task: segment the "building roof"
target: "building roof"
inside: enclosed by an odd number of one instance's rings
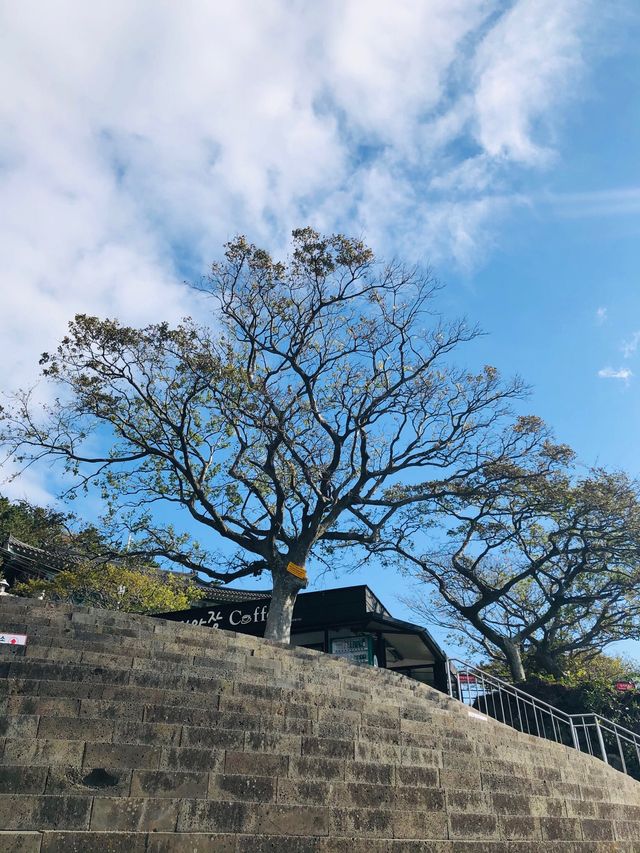
[[[272,589],[260,590],[244,590],[227,587],[213,587],[202,584],[198,585],[207,590],[205,599],[213,604],[238,603],[247,601],[260,600],[271,597]]]
[[[10,534],[0,545],[0,552],[4,573],[23,576],[43,576],[48,577],[64,569],[74,559],[68,555],[63,555],[52,553],[40,548],[25,543]]]

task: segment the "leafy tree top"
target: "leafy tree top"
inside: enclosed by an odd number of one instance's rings
[[[545,472],[567,459],[567,449],[553,445],[539,418],[513,418],[510,404],[527,392],[520,379],[504,383],[492,366],[473,372],[453,366],[451,355],[479,333],[463,321],[445,322],[435,312],[436,283],[429,273],[398,263],[381,264],[361,241],[340,235],[322,236],[308,228],[294,231],[290,257],[280,262],[241,237],[228,244],[224,260],[215,264],[199,288],[211,299],[212,327],[186,320],[174,329],[163,323],[138,330],[84,315],[76,317],[56,353],[42,355],[43,373],[60,387],[60,398],[40,418],[25,393],[4,414],[4,439],[25,464],[44,456],[62,459],[77,488],[98,483],[117,523],[133,533],[132,552],[169,559],[222,581],[270,570],[275,588],[266,635],[284,638],[287,620],[276,626],[277,614],[289,613],[301,581],[286,572],[290,561],[301,566],[340,546],[366,546],[386,535],[398,511],[442,494],[469,492],[476,477],[500,483]],[[180,509],[207,531],[237,547],[229,561],[213,555],[207,547],[197,547],[181,529],[159,518],[158,506]]]

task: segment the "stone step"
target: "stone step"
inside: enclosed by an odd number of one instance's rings
[[[333,721],[314,720],[208,711],[158,705],[147,706],[133,705],[131,718],[118,709],[95,700],[88,700],[88,706],[84,707],[82,700],[72,716],[44,714],[11,714],[0,720],[0,736],[16,739],[23,738],[33,741],[40,739],[79,740],[112,743],[136,743],[190,746],[219,746],[223,743],[242,746],[237,733],[258,735],[291,736],[281,738],[287,749],[303,736],[335,740],[339,733]],[[522,754],[509,761],[499,752],[500,758],[479,757],[475,752],[463,754],[452,740],[430,736],[429,753],[426,748],[420,755],[426,766],[439,766],[445,770],[477,774],[483,772],[523,774],[533,778],[570,782],[598,782],[603,776],[600,762],[576,770],[573,764],[550,768]],[[342,734],[345,741],[392,744],[406,750],[414,746],[414,736],[352,723]],[[41,710],[49,711],[46,705]]]
[[[2,617],[12,613],[28,616],[30,620],[12,624],[15,628],[32,635],[36,629],[33,623],[48,623],[52,637],[60,637],[60,628],[75,630],[79,627],[90,625],[99,627],[102,633],[95,636],[114,643],[119,635],[122,642],[126,641],[131,631],[135,629],[133,636],[140,642],[149,638],[154,642],[166,635],[184,651],[185,645],[217,651],[231,642],[236,646],[229,655],[239,654],[240,648],[246,648],[254,655],[272,660],[273,656],[270,650],[275,646],[281,652],[319,664],[322,668],[335,663],[350,670],[355,678],[366,678],[366,668],[355,667],[332,656],[304,649],[298,649],[231,632],[208,629],[128,614],[107,614],[103,611],[67,606],[62,614],[55,611],[62,606],[24,600],[19,604],[10,603],[0,611],[1,628],[7,631],[11,630]],[[403,682],[406,689],[421,694],[435,690],[386,669],[379,672],[382,678]]]
[[[167,851],[232,850],[236,853],[332,851],[402,853],[518,853],[563,850],[567,853],[627,853],[640,843],[640,789],[635,781],[572,749],[517,732],[421,685],[390,672],[356,667],[330,656],[247,637],[137,616],[14,600],[0,611],[0,627],[25,625],[31,641],[24,654],[3,650],[0,659],[0,708],[5,715],[0,733],[0,849],[70,850]]]
[[[29,795],[0,795],[0,819],[5,831],[31,832],[36,831],[115,833],[161,833],[196,834],[211,833],[240,835],[248,834],[262,836],[267,830],[273,840],[293,834],[315,838],[375,839],[384,836],[396,840],[425,840],[491,842],[490,850],[494,850],[493,842],[519,841],[544,842],[572,841],[577,837],[587,842],[608,842],[613,850],[620,849],[611,843],[636,838],[640,829],[640,822],[566,817],[541,817],[447,812],[430,804],[394,809],[377,806],[351,808],[347,806],[286,804],[260,798],[272,796],[273,790],[256,781],[255,787],[245,786],[245,800],[213,800],[194,797],[129,797],[124,809],[119,798],[101,796]]]
[[[245,683],[247,692],[289,699],[299,690],[303,689],[308,693],[343,695],[356,700],[379,697],[376,691],[355,690],[351,678],[318,680],[311,673],[304,677],[278,674],[278,687],[273,687],[274,671],[261,672],[261,667],[255,665],[255,658],[250,658],[236,665],[205,659],[195,663],[191,660],[183,663],[156,658],[138,657],[136,653],[117,655],[63,648],[27,647],[27,655],[17,656],[11,647],[0,646],[0,657],[5,665],[9,662],[9,678],[24,678],[25,674],[38,673],[38,665],[75,666],[133,671],[170,673],[182,675],[188,667],[189,674],[226,681],[233,680],[237,683]],[[428,697],[427,704],[449,709],[446,697],[437,694]],[[384,697],[388,691],[380,690],[379,694]],[[1,649],[10,649],[3,655]],[[423,707],[424,699],[418,703]]]
[[[92,684],[71,685],[70,696],[60,696],[62,685],[47,682],[48,692],[59,696],[52,700],[42,695],[28,698],[12,695],[6,697],[4,706],[7,712],[45,713],[54,716],[84,716],[121,717],[132,720],[190,724],[197,722],[209,725],[224,725],[224,714],[239,715],[243,725],[256,727],[257,718],[263,721],[257,728],[272,728],[293,733],[325,735],[331,733],[379,740],[384,735],[375,729],[378,722],[389,726],[392,721],[389,717],[382,719],[377,711],[370,714],[323,707],[309,702],[300,705],[263,702],[255,699],[230,695],[208,696],[204,706],[186,708],[184,703],[167,705],[161,692],[155,691],[149,696],[157,701],[153,704],[145,703],[137,693],[138,687],[110,687],[110,700],[86,698],[104,694],[104,687],[97,693]],[[481,728],[463,732],[453,731],[444,711],[437,714],[432,710],[428,722],[400,719],[400,730],[389,729],[384,736],[385,743],[428,749],[444,745],[464,754],[476,750],[485,750],[489,758],[504,737],[504,727],[497,724],[494,730]],[[557,762],[557,746],[536,739],[536,761],[544,763],[545,756]],[[604,767],[601,762],[567,749],[564,758],[565,763],[571,760],[573,766],[581,761],[590,763],[590,771]],[[521,758],[520,748],[505,752],[505,757]],[[269,726],[267,720],[277,721],[275,725]],[[388,751],[388,757],[393,758],[393,750]],[[531,739],[521,734],[527,743]],[[512,738],[516,734],[508,730]]]
[[[191,711],[176,707],[156,706],[134,707],[137,717],[128,718],[121,713],[108,714],[100,705],[91,704],[87,711],[104,711],[98,716],[83,713],[82,702],[78,713],[72,716],[28,715],[10,715],[0,721],[0,736],[12,739],[27,739],[32,743],[38,740],[78,740],[111,743],[156,743],[168,745],[218,747],[223,744],[242,747],[241,734],[246,741],[269,737],[273,743],[281,743],[285,750],[301,751],[301,744],[319,743],[318,749],[325,751],[331,746],[340,751],[340,744],[377,744],[398,747],[390,757],[413,751],[413,741],[402,734],[355,724],[339,739],[335,724],[329,722],[248,715],[240,716],[222,711]],[[418,753],[425,766],[440,766],[446,771],[513,773],[520,771],[534,778],[542,776],[552,781],[568,781],[571,776],[570,769],[550,768],[524,760],[509,761],[502,758],[480,758],[474,753],[461,753],[451,741],[433,737],[428,748]]]
[[[285,704],[290,709],[296,706],[308,706],[313,703],[346,710],[363,710],[370,706],[372,698],[344,689],[334,692],[316,686],[311,690],[305,685],[297,687],[262,685],[252,683],[249,675],[237,676],[232,680],[213,677],[208,670],[192,668],[180,674],[163,672],[161,666],[150,669],[124,669],[117,666],[117,662],[112,665],[96,665],[92,663],[62,663],[46,660],[30,660],[26,658],[16,658],[0,663],[0,677],[13,681],[32,680],[59,681],[106,684],[113,686],[130,686],[146,688],[169,688],[175,691],[204,692],[208,695],[231,693],[240,700],[244,697],[267,711],[272,710],[276,713],[278,703]],[[418,702],[414,708],[405,704],[401,706],[401,712],[407,719],[425,719],[430,722],[435,715],[450,716],[449,707],[436,701]],[[464,714],[464,705],[454,710]]]
[[[3,767],[20,765],[28,767],[66,767],[89,772],[105,768],[129,770],[188,770],[221,771],[229,753],[245,754],[245,762],[260,762],[263,754],[280,756],[288,762],[294,757],[301,757],[309,778],[314,779],[313,761],[332,759],[350,766],[359,763],[369,764],[377,757],[375,752],[361,751],[362,743],[330,739],[222,730],[192,730],[190,739],[181,738],[179,746],[153,742],[120,742],[49,738],[28,740],[6,737],[0,762]],[[449,787],[463,784],[468,791],[484,791],[525,794],[538,796],[579,798],[588,790],[590,798],[608,800],[607,789],[560,780],[532,777],[527,767],[486,766],[472,773],[451,770],[446,767],[447,753],[440,755],[427,766],[423,756],[414,757],[405,750],[398,750],[389,765],[403,768],[410,778],[419,779],[417,789],[424,787]],[[334,765],[334,777],[347,773]],[[417,775],[409,773],[412,767],[423,771]],[[326,766],[319,772],[326,773]]]
[[[540,841],[493,841],[489,844],[469,841],[400,839],[390,840],[372,838],[362,839],[297,835],[293,836],[251,835],[216,833],[121,833],[63,832],[50,831],[41,833],[3,833],[13,840],[5,847],[0,832],[0,852],[5,853],[237,853],[539,853],[543,850],[555,853],[596,853],[601,850],[610,853],[633,853],[637,851],[632,842],[616,841],[615,847],[586,842],[580,844],[579,851],[574,842],[545,841],[541,847]]]
[[[357,680],[363,678],[360,668],[348,667],[347,672],[339,672],[339,678],[317,678],[313,672],[293,676],[283,672],[278,673],[278,688],[272,688],[275,672],[271,667],[264,670],[259,660],[251,656],[239,662],[222,662],[213,658],[190,656],[184,661],[176,660],[173,654],[168,655],[169,659],[137,656],[137,649],[132,648],[121,654],[109,654],[87,650],[77,653],[75,649],[65,647],[62,640],[62,647],[28,646],[25,655],[16,655],[13,648],[0,646],[0,668],[9,665],[8,678],[23,678],[38,672],[38,666],[85,666],[94,669],[106,669],[154,674],[162,673],[163,678],[184,679],[185,670],[194,678],[245,681],[255,691],[267,693],[269,689],[284,697],[287,691],[302,689],[320,694],[342,695],[355,701],[373,698],[384,701],[389,689],[386,685],[365,689]],[[460,705],[442,694],[427,688],[427,694],[417,695],[412,687],[405,684],[410,680],[394,674],[399,683],[397,691],[399,699],[404,696],[421,708],[427,703],[451,710]],[[74,678],[70,671],[66,677]],[[120,681],[127,680],[122,675]]]

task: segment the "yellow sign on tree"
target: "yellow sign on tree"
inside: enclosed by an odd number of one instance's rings
[[[287,571],[296,577],[300,579],[305,581],[307,580],[307,576],[305,567],[296,564],[290,561],[287,566]]]

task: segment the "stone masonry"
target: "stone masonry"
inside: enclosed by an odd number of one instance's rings
[[[420,684],[385,670],[359,668],[321,653],[291,648],[246,636],[124,614],[5,597],[0,604],[0,631],[29,634],[27,650],[0,645],[0,853],[395,853],[547,853],[629,853],[640,850],[640,785],[602,762],[559,745],[515,732]]]

